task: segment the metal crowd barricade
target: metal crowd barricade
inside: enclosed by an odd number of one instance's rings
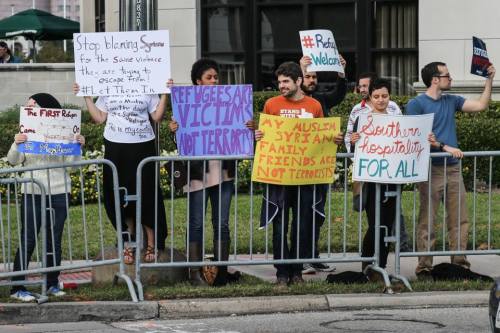
[[[427,230],[427,246],[419,249],[417,231],[419,223],[419,211],[417,207],[419,202],[419,193],[415,185],[412,192],[412,211],[403,213],[411,216],[412,226],[412,239],[411,250],[407,252],[401,252],[399,238],[397,236],[396,243],[395,269],[396,275],[400,275],[401,258],[406,257],[479,255],[500,254],[498,227],[495,233],[495,224],[500,218],[493,216],[493,161],[500,156],[500,151],[484,151],[482,152],[464,152],[464,158],[459,161],[460,177],[463,177],[464,165],[464,160],[472,158],[472,189],[468,191],[469,195],[466,199],[466,204],[472,198],[472,212],[468,211],[469,231],[467,236],[468,244],[464,250],[450,248],[448,238],[454,236],[447,233],[447,200],[447,187],[448,177],[444,177],[444,187],[443,198],[439,201],[440,208],[433,223],[429,222]],[[460,200],[458,206],[458,219],[449,223],[457,223],[457,248],[461,248]],[[482,163],[487,166],[487,176],[482,178],[478,176],[478,159],[486,159],[488,163]],[[480,183],[487,186],[487,200],[479,200],[478,188]],[[431,159],[445,157],[450,158],[452,154],[444,153],[431,153]],[[429,208],[426,214],[430,221],[432,213],[432,206],[431,197],[429,194]],[[478,231],[481,223],[483,228],[486,224],[486,233],[481,237]],[[435,247],[431,247],[431,235],[436,232],[434,236],[438,243]],[[487,212],[486,217],[479,219],[478,214],[480,210]],[[447,174],[448,163],[446,159],[443,165],[444,174]],[[401,186],[399,186],[398,206],[401,206]],[[400,218],[397,218],[395,231],[399,231]],[[486,249],[477,249],[479,242],[486,245]],[[427,186],[429,192],[432,185],[432,180],[430,176]],[[431,175],[433,167],[431,160],[429,166],[429,175]],[[493,242],[494,234],[498,239]],[[417,267],[417,260],[414,265]],[[440,211],[442,216],[439,216]]]
[[[190,174],[191,164],[195,161],[203,161],[204,169],[210,161],[232,161],[237,160],[241,163],[247,163],[251,171],[253,161],[247,157],[204,156],[187,158],[176,156],[150,157],[142,160],[137,169],[137,193],[128,196],[128,201],[136,201],[136,238],[138,242],[136,250],[136,283],[139,299],[143,300],[143,284],[141,280],[141,269],[148,267],[200,267],[205,265],[224,266],[286,264],[366,262],[370,264],[368,267],[380,273],[383,277],[387,292],[392,293],[389,276],[385,270],[379,267],[379,252],[380,219],[376,219],[374,256],[368,257],[361,257],[363,225],[361,213],[357,224],[350,220],[350,208],[348,203],[351,199],[349,192],[348,160],[354,155],[350,154],[337,154],[337,160],[342,162],[343,167],[342,174],[343,181],[339,187],[341,191],[332,191],[332,184],[328,185],[325,208],[325,221],[320,242],[326,242],[327,256],[319,259],[314,256],[316,239],[315,234],[316,214],[313,214],[312,221],[297,221],[299,228],[301,223],[311,223],[312,232],[311,247],[311,257],[299,258],[299,234],[297,234],[296,255],[297,259],[273,259],[270,249],[272,245],[272,233],[269,226],[258,231],[262,196],[259,192],[257,199],[255,194],[260,191],[265,192],[268,185],[257,185],[252,182],[245,194],[241,192],[240,171],[237,164],[235,168],[234,186],[230,222],[231,245],[228,261],[211,261],[206,258],[206,240],[212,238],[205,233],[206,221],[206,199],[202,203],[203,214],[202,255],[200,261],[174,261],[174,247],[185,247],[184,255],[190,257],[186,240],[191,239],[189,233],[189,217],[190,193],[175,193],[174,185],[174,162],[185,162],[187,166],[187,182],[190,183]],[[148,163],[155,163],[156,169],[157,181],[168,181],[170,185],[170,195],[165,197],[168,234],[166,251],[170,251],[170,261],[161,262],[156,259],[151,263],[145,263],[140,255],[143,238],[141,234],[141,201],[143,169]],[[214,236],[221,240],[220,226],[221,199],[218,207],[211,207],[219,210],[218,234]],[[165,173],[159,171],[168,166],[168,176],[160,176]],[[240,234],[241,230],[248,228],[248,234]],[[159,253],[155,239],[155,254]],[[219,188],[219,199],[221,196],[221,186],[216,184]],[[214,252],[221,253],[220,245]],[[155,220],[155,225],[165,222]],[[185,213],[178,219],[179,212]],[[202,189],[204,198],[206,189]],[[244,236],[244,244],[240,242]],[[243,210],[249,210],[248,215]],[[380,196],[380,187],[377,195]]]
[[[115,274],[115,280],[120,279],[124,280],[128,287],[131,297],[134,302],[138,301],[132,281],[125,273],[123,257],[122,231],[121,224],[117,223],[116,230],[112,230],[111,224],[104,220],[103,208],[101,204],[102,193],[101,186],[102,167],[110,168],[113,180],[114,206],[117,221],[121,220],[119,197],[118,177],[115,165],[107,160],[86,160],[67,163],[28,167],[0,169],[0,178],[8,187],[1,201],[2,206],[0,229],[2,240],[2,255],[4,272],[0,273],[0,279],[5,279],[20,275],[42,275],[42,301],[46,301],[46,273],[58,271],[76,270],[108,265],[118,265],[118,270]],[[12,272],[12,251],[17,250],[12,245],[11,229],[16,229],[20,233],[20,223],[17,228],[12,228],[10,222],[12,207],[11,195],[16,195],[15,207],[18,211],[18,196],[24,197],[24,193],[20,194],[17,187],[13,191],[9,187],[22,181],[25,186],[39,185],[41,191],[42,211],[49,210],[50,221],[45,221],[45,214],[42,214],[40,235],[32,259],[37,264],[37,268]],[[54,236],[53,219],[55,215],[51,203],[51,182],[57,181],[51,176],[51,170],[63,168],[65,174],[73,174],[77,179],[76,184],[72,187],[64,176],[64,187],[66,194],[71,190],[73,195],[78,197],[78,206],[70,204],[70,195],[65,194],[67,217],[64,224],[64,232],[62,238],[62,253],[61,264],[52,266],[46,264],[46,256],[50,254],[55,255],[55,248],[46,249],[45,224],[51,223],[48,229],[54,245]],[[95,191],[91,198],[86,197],[85,189],[91,188]],[[105,254],[107,248],[116,249],[116,254]],[[2,281],[3,285],[23,284],[10,281]],[[29,284],[40,283],[40,280],[28,280]],[[20,174],[24,175],[22,180],[15,177]],[[4,215],[6,215],[7,226],[5,226]],[[20,219],[19,211],[17,215],[18,223]],[[43,247],[38,250],[40,241]],[[43,175],[43,181],[38,179]],[[6,227],[8,232],[4,233]]]

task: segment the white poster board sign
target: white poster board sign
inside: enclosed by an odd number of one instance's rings
[[[74,34],[75,77],[80,89],[78,96],[97,96],[151,94],[159,94],[169,92],[166,86],[167,81],[171,76],[169,34],[168,30],[152,31],[117,32],[99,33],[80,33]]]
[[[18,146],[18,150],[25,153],[52,155],[81,155],[81,148],[79,143],[75,142],[75,135],[80,133],[81,123],[81,111],[79,110],[20,107],[20,119],[19,132],[27,135],[27,141]]]
[[[433,114],[413,116],[398,116],[369,113],[359,115],[358,131],[360,138],[356,143],[354,159],[353,180],[380,183],[386,183],[401,184],[428,181],[428,173],[430,153],[430,145],[428,141],[428,137],[432,130]]]
[[[333,71],[341,73],[344,73],[344,69],[340,61],[339,53],[334,39],[333,34],[330,30],[309,30],[305,31],[299,31],[299,32],[303,55],[311,57],[312,61],[311,65],[309,65],[307,69],[312,72],[323,71]]]

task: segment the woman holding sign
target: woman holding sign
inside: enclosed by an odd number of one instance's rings
[[[47,208],[53,209],[53,215],[46,209],[47,267],[59,266],[61,262],[61,247],[63,231],[67,213],[68,202],[71,191],[71,180],[66,168],[51,168],[50,171],[45,169],[28,172],[24,177],[31,178],[43,184],[47,192],[46,203]],[[36,240],[41,224],[41,197],[38,187],[25,184],[21,190],[24,195],[21,201],[21,216],[22,226],[20,244],[14,259],[14,271],[26,270],[33,252],[36,246]],[[27,141],[27,134],[18,133],[14,137],[14,141],[6,157],[11,165],[22,165],[26,167],[42,167],[49,164],[69,163],[80,159],[80,155],[48,155],[19,152],[19,145]],[[25,107],[40,108],[61,109],[61,105],[51,94],[39,93],[30,97]],[[52,296],[62,296],[66,293],[59,289],[59,271],[47,273],[47,295]],[[35,301],[35,297],[22,285],[12,286],[11,293],[11,298],[25,302]],[[86,138],[79,134],[75,134],[75,141],[83,146]],[[12,281],[24,281],[24,276],[12,277]]]
[[[104,158],[108,159],[114,163],[117,169],[119,186],[127,189],[130,194],[136,193],[136,174],[139,163],[145,158],[156,155],[155,142],[155,135],[150,119],[157,124],[162,120],[167,100],[166,95],[162,93],[161,98],[156,95],[142,95],[100,96],[95,103],[90,95],[84,97],[87,107],[92,119],[99,124],[105,123],[104,138],[105,153]],[[166,218],[162,193],[156,177],[155,163],[148,163],[144,166],[142,176],[141,223],[144,228],[147,239],[147,244],[143,258],[143,262],[153,262],[157,260],[157,250],[165,249],[165,240],[167,236]],[[116,220],[114,206],[113,177],[111,171],[108,167],[104,167],[103,174],[103,182],[104,202],[107,214],[116,229]],[[129,237],[124,237],[124,241],[133,241],[135,237],[135,221],[136,207],[135,202],[128,202],[127,205],[122,204],[122,229],[129,232]],[[127,265],[135,262],[135,253],[132,247],[126,245],[124,249],[124,260]],[[79,91],[79,86],[75,83],[73,88],[76,95]]]
[[[227,261],[229,256],[230,235],[229,228],[229,215],[232,197],[234,190],[234,178],[236,170],[236,161],[224,161],[211,160],[207,161],[190,161],[190,183],[184,187],[184,191],[188,193],[189,203],[189,224],[188,237],[189,261],[202,261],[203,243],[203,222],[208,199],[210,199],[212,210],[213,240],[213,251],[216,261]],[[191,78],[193,85],[217,85],[219,81],[218,74],[219,70],[218,65],[214,60],[201,58],[192,65]],[[194,285],[207,285],[206,281],[202,279],[200,267],[190,268],[190,282]],[[227,266],[219,266],[218,273],[214,282],[215,285],[223,285],[227,283]],[[172,132],[176,132],[179,124],[173,119],[169,125]],[[247,121],[246,126],[253,129],[253,121]]]
[[[363,240],[362,253],[362,257],[371,257],[374,255],[375,235],[376,183],[366,182],[363,190],[367,191],[366,204],[366,211],[368,222],[368,228]],[[396,184],[381,184],[380,203],[380,225],[387,227],[387,234],[391,235],[393,223],[396,215],[396,197],[392,196],[386,196],[386,193],[396,191]],[[371,113],[380,114],[387,114],[387,109],[390,99],[390,85],[389,81],[381,79],[376,79],[370,84],[369,91],[369,97],[373,106]],[[388,243],[384,243],[385,231],[380,231],[380,257],[379,264],[382,269],[386,267],[389,250]],[[360,135],[357,131],[359,119],[358,117],[354,123],[353,132],[351,139],[351,152],[355,152],[355,143],[360,139]],[[363,270],[370,263],[364,262],[362,264]]]

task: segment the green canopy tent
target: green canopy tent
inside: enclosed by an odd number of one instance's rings
[[[54,40],[73,39],[73,33],[80,33],[80,26],[79,22],[74,21],[53,15],[47,12],[35,9],[29,9],[6,18],[0,21],[0,39],[12,38],[18,36],[23,36],[33,42],[33,56],[35,60],[36,52],[35,44],[36,40]]]

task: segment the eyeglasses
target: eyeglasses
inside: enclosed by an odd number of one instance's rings
[[[451,79],[451,75],[450,74],[447,74],[443,75],[435,75],[434,77],[442,78],[446,78]]]

